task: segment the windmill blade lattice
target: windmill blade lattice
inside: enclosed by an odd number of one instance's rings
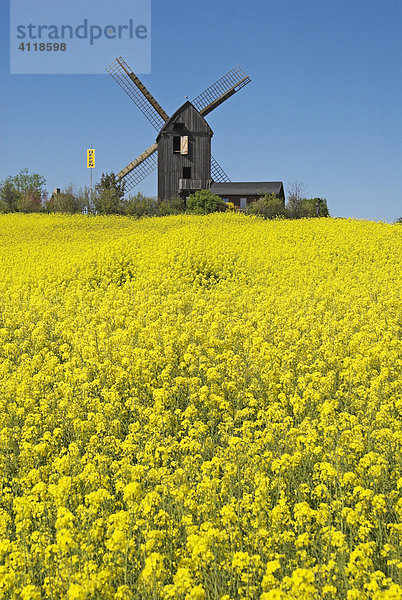
[[[192,101],[192,103],[200,113],[204,117],[230,97],[235,93],[241,89],[251,81],[250,78],[238,65],[209,87]]]
[[[142,161],[136,166],[132,168],[129,172],[119,178],[125,182],[125,192],[129,191],[144,179],[157,168],[157,152],[154,152]]]
[[[211,176],[214,182],[217,182],[221,183],[225,182],[229,182],[231,181],[223,169],[216,160],[215,158],[211,156]]]
[[[108,72],[138,107],[158,132],[163,126],[169,117],[156,100],[121,57],[119,57],[106,68]]]
[[[155,143],[142,153],[123,169],[117,175],[118,179],[122,179],[124,177],[148,158],[158,150],[158,145]]]

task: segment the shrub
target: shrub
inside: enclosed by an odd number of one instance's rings
[[[94,212],[94,205],[92,200],[92,196],[91,189],[87,186],[83,186],[85,187],[79,189],[76,194],[81,207],[82,212],[87,214]]]
[[[156,200],[153,198],[149,198],[138,192],[135,196],[131,196],[124,200],[122,204],[122,212],[127,215],[132,216],[139,218],[145,216],[153,216],[156,214],[157,206]]]
[[[284,206],[283,200],[272,194],[270,195],[266,194],[251,204],[248,213],[250,214],[259,215],[269,219],[286,215],[286,210]]]
[[[40,212],[42,208],[42,201],[44,198],[39,190],[31,190],[21,194],[17,202],[17,207],[19,212],[29,213],[30,212]]]
[[[320,217],[324,217],[329,216],[329,212],[327,206],[327,202],[325,198],[321,199],[322,198],[305,198],[300,201],[298,208],[298,212],[297,217],[301,218],[306,217],[313,217],[317,216]],[[317,213],[317,203],[318,205],[318,216]]]
[[[1,198],[0,199],[0,213],[6,213],[10,212],[10,209],[8,203]]]
[[[320,217],[329,217],[330,215],[327,204],[327,202],[326,198],[314,198],[315,201],[320,200],[319,214],[317,215]]]
[[[194,214],[206,214],[214,212],[226,210],[226,206],[220,197],[214,194],[209,190],[200,190],[188,196],[186,203],[187,212]]]
[[[82,197],[79,194],[75,193],[72,184],[64,190],[58,194],[53,194],[49,201],[46,203],[45,210],[48,212],[55,212],[70,213],[70,214],[82,212],[84,206]]]
[[[163,200],[158,202],[156,210],[156,215],[160,216],[175,215],[179,214],[184,212],[185,208],[185,202],[182,198],[178,197],[171,197],[173,198]]]
[[[102,173],[100,182],[95,187],[94,208],[97,214],[120,214],[124,211],[123,204],[123,200],[125,184],[123,181],[118,180],[117,176],[113,173]]]
[[[104,189],[100,191],[97,191],[94,197],[94,206],[96,213],[101,214],[121,214],[123,211],[123,202],[113,189]]]

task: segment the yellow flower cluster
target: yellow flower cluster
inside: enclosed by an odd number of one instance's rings
[[[402,433],[400,293],[401,226],[334,219],[266,221],[229,212],[202,217],[184,215],[135,221],[126,218],[47,215],[1,215],[0,340],[0,597],[6,600],[249,600],[401,600]]]

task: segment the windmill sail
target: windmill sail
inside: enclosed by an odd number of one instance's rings
[[[169,118],[167,114],[148,90],[121,57],[117,57],[106,69],[109,73],[122,88],[143,113],[155,128],[158,132]]]
[[[154,144],[151,146],[128,165],[118,173],[117,177],[120,179],[124,177],[143,162],[149,157],[156,152],[158,148],[157,144]]]
[[[223,169],[212,155],[211,158],[211,176],[214,182],[218,182],[220,183],[225,182],[229,182],[231,181]]]
[[[251,81],[250,77],[238,66],[237,66],[209,87],[191,102],[200,113],[204,117],[230,97],[235,93],[241,89]]]
[[[157,144],[154,144],[140,155],[122,170],[118,174],[117,176],[119,180],[123,180],[125,184],[125,191],[128,191],[134,187],[144,179],[157,168]]]

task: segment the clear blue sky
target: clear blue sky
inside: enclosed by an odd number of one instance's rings
[[[184,102],[185,95],[191,99],[238,63],[249,73],[252,82],[206,118],[214,131],[213,153],[233,181],[283,181],[286,187],[294,180],[303,181],[308,197],[327,197],[331,215],[391,221],[402,215],[402,0],[267,0],[235,2],[226,0],[152,0],[152,73],[140,77],[169,114]],[[155,130],[109,75],[9,75],[9,1],[1,0],[1,51],[0,180],[26,167],[45,176],[48,190],[73,183],[79,186],[90,183],[86,164],[86,149],[91,143],[96,149],[95,180],[103,172],[118,171],[155,141]],[[156,176],[149,176],[137,189],[148,195],[156,195]],[[121,54],[130,65],[130,56],[124,48]]]

